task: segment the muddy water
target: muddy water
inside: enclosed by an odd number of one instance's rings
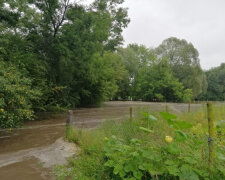
[[[49,169],[41,167],[41,165],[38,159],[34,158],[29,158],[31,159],[24,159],[23,161],[11,164],[7,166],[2,167],[0,170],[0,179],[3,180],[40,180],[44,179],[49,180],[53,180],[54,178],[51,169]]]
[[[6,131],[0,131],[0,180],[41,180],[54,179],[53,173],[51,168],[46,168],[42,167],[42,162],[31,154],[27,157],[26,155],[30,153],[34,152],[39,148],[45,147],[50,145],[56,141],[60,137],[64,136],[65,130],[65,121],[66,117],[59,116],[52,119],[37,121],[26,123],[23,128],[17,129],[10,132]]]
[[[25,123],[23,128],[16,129],[9,132],[0,130],[0,180],[50,180],[55,178],[52,172],[52,167],[43,165],[42,159],[47,157],[58,160],[58,156],[64,155],[68,156],[68,150],[66,155],[63,149],[68,146],[59,140],[59,138],[63,137],[65,132],[66,114],[60,114],[52,117],[50,114],[45,114],[44,120]],[[105,120],[120,120],[129,117],[129,107],[133,107],[133,114],[137,113],[137,108],[142,107],[149,108],[153,111],[160,111],[165,110],[165,104],[159,103],[129,102],[106,102],[102,108],[83,108],[74,110],[74,117],[72,123],[75,127],[90,128],[94,128]],[[169,104],[169,110],[176,113],[179,113],[187,110],[187,105],[183,104]],[[201,108],[201,105],[192,105],[193,109]],[[53,161],[54,163],[58,161]]]

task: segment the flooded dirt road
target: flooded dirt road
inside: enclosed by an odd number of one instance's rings
[[[63,141],[62,138],[65,132],[66,114],[60,114],[52,116],[46,112],[45,116],[48,117],[40,121],[26,122],[23,128],[16,129],[9,132],[5,130],[0,130],[0,180],[49,180],[54,179],[52,168],[54,164],[65,163],[65,159],[73,155],[76,151],[76,147]],[[133,106],[133,115],[139,107],[149,108],[153,111],[164,111],[166,106],[164,103],[127,102],[107,102],[100,108],[82,108],[74,110],[74,116],[72,122],[73,126],[84,128],[94,128],[102,122],[108,120],[120,120],[129,117],[129,108]],[[187,104],[167,104],[170,112],[179,113],[187,111]],[[195,110],[202,107],[199,103],[191,105],[191,109]]]
[[[66,116],[63,117],[61,116],[46,120],[30,122],[25,124],[23,128],[16,129],[11,132],[5,131],[0,131],[0,180],[41,180],[54,179],[53,173],[51,168],[44,168],[42,162],[38,158],[34,156],[37,151],[43,149],[52,145],[59,138],[64,136],[65,130],[65,122]]]

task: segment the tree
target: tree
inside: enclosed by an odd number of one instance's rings
[[[25,77],[19,72],[17,68],[10,63],[5,63],[1,58],[0,60],[0,85],[1,83],[0,90],[0,128],[9,128],[21,125],[24,120],[31,120],[33,117],[34,113],[32,109],[33,107],[33,101],[37,101],[40,97],[41,96],[41,92],[37,89],[33,89],[31,85],[31,79]]]
[[[108,35],[108,38],[103,42],[104,46],[104,50],[109,50],[114,51],[119,47],[117,46],[122,45],[123,40],[122,33],[124,27],[125,29],[130,21],[130,20],[128,17],[127,9],[119,6],[120,5],[125,1],[123,0],[95,0],[92,6],[93,10],[98,12],[104,17],[110,20],[110,25],[108,30],[106,31]]]
[[[101,55],[103,59],[105,56],[103,52],[105,48],[105,42],[110,38],[108,33],[113,23],[110,14],[99,11],[94,11],[92,8],[87,10],[85,7],[76,4],[76,5],[71,6],[67,13],[67,19],[70,23],[64,24],[60,31],[62,35],[58,36],[59,42],[57,49],[58,55],[55,60],[56,61],[55,66],[56,73],[55,77],[57,84],[63,86],[68,87],[68,96],[74,101],[76,105],[79,104],[85,105],[89,103],[92,104],[96,101],[99,105],[99,98],[102,102],[102,100],[106,99],[105,91],[101,90],[103,84],[99,82],[93,85],[93,83],[91,81],[92,77],[90,73],[93,62],[100,61],[102,59],[98,57],[96,61],[96,55]],[[103,77],[97,75],[95,78],[98,77],[100,81]],[[93,86],[90,88],[91,83]],[[93,91],[96,94],[92,94]],[[108,55],[108,52],[105,53]],[[116,58],[113,59],[116,61]],[[109,86],[110,89],[110,83]]]
[[[169,63],[173,73],[176,78],[181,82],[182,82],[185,88],[192,89],[193,94],[196,99],[200,94],[204,94],[206,92],[207,84],[205,74],[202,70],[200,65],[199,54],[198,52],[191,43],[189,43],[185,40],[181,40],[174,37],[172,37],[163,41],[161,45],[155,49],[156,54],[160,57],[166,57],[169,59]]]
[[[0,60],[1,62],[0,67],[6,69],[0,69],[1,92],[0,113],[0,119],[5,119],[1,123],[0,127],[9,127],[19,125],[23,118],[26,119],[31,118],[33,110],[37,111],[62,107],[73,107],[83,105],[96,105],[107,99],[112,99],[118,90],[118,85],[122,82],[123,78],[127,73],[125,69],[120,56],[115,53],[116,49],[123,42],[122,32],[129,22],[127,15],[127,9],[122,7],[123,0],[97,0],[89,6],[85,6],[71,0],[0,0]],[[5,110],[15,108],[28,109],[30,117],[26,116],[21,111]],[[19,102],[15,102],[12,108],[6,101],[14,100],[18,101],[23,98],[24,106]],[[6,73],[11,70],[16,77],[12,75],[7,78]],[[36,96],[32,90],[39,92]],[[12,112],[12,116],[5,116]],[[26,96],[26,92],[31,93]]]
[[[19,16],[19,14],[20,13],[11,11],[8,9],[4,8],[6,1],[4,0],[0,0],[0,24],[5,23],[10,26],[15,26],[17,24]]]
[[[207,71],[206,72],[207,79],[208,85],[207,93],[203,96],[204,101],[205,100],[220,101],[224,101],[225,99],[225,65],[223,62],[219,67],[213,68]]]
[[[82,98],[82,102],[80,102],[84,105],[97,105],[106,100],[109,100],[113,98],[115,94],[118,90],[118,82],[120,82],[126,73],[126,71],[121,59],[121,57],[114,53],[110,52],[106,52],[102,57],[100,54],[95,54],[92,58],[92,60],[88,66],[88,70],[84,79],[83,84],[84,82],[83,87],[80,92],[80,97]]]
[[[160,59],[156,59],[156,57],[155,56],[155,61],[150,65],[146,64],[146,65],[141,67],[138,75],[135,80],[135,99],[140,99],[146,101],[168,101],[172,102],[176,101],[181,102],[185,93],[183,85],[175,78],[174,78],[167,59],[166,58]]]
[[[144,46],[144,45],[131,44],[124,48],[120,48],[118,49],[118,53],[122,58],[124,64],[128,72],[128,75],[124,77],[123,81],[120,84],[120,93],[117,94],[119,98],[125,99],[129,99],[129,97],[132,97],[134,93],[134,83],[137,76],[142,66],[146,66],[146,64],[150,65],[155,58],[153,51]],[[126,95],[125,93],[126,91]]]
[[[132,44],[124,48],[118,49],[118,53],[122,58],[123,62],[128,73],[128,76],[124,76],[123,81],[119,84],[121,90],[117,94],[117,98],[128,99],[130,97],[135,100],[154,101],[189,101],[192,96],[192,90],[184,88],[182,83],[178,81],[178,79],[174,77],[168,60],[166,57],[158,58],[155,54],[154,50],[149,49],[142,45],[140,46],[136,44]]]

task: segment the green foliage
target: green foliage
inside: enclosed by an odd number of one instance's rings
[[[153,131],[149,129],[143,127],[139,127],[139,129],[145,132],[149,133],[153,133]]]
[[[22,75],[23,76],[31,80],[31,84],[30,85],[32,89],[37,89],[41,92],[42,96],[38,99],[36,99],[32,100],[32,107],[36,110],[43,110],[46,102],[46,94],[48,90],[47,80],[46,76],[47,72],[47,64],[43,61],[39,59],[38,58],[37,54],[33,53],[30,47],[30,43],[27,40],[23,39],[21,35],[17,34],[14,35],[10,33],[5,33],[7,34],[0,34],[1,39],[0,42],[0,49],[3,51],[0,51],[0,58],[3,59],[11,64],[12,64],[17,67],[17,68]]]
[[[181,157],[180,155],[178,159],[174,160],[173,157],[179,155],[180,151],[179,147],[175,144],[169,144],[168,147],[159,149],[157,148],[147,148],[143,146],[141,141],[136,139],[132,139],[129,145],[124,144],[122,141],[114,137],[108,140],[106,145],[104,149],[107,160],[104,165],[110,168],[108,171],[112,172],[111,179],[165,179],[199,179],[198,173],[196,173],[192,166],[197,164],[197,161],[189,156]]]
[[[128,45],[128,47],[124,48],[120,48],[118,49],[118,53],[122,58],[124,64],[127,71],[128,72],[126,76],[124,76],[123,81],[119,84],[120,86],[121,91],[117,94],[116,98],[121,99],[119,98],[125,99],[129,99],[131,96],[134,100],[135,94],[136,92],[134,88],[135,84],[135,80],[139,73],[141,67],[143,67],[147,64],[150,64],[152,60],[156,59],[155,58],[153,53],[148,49],[144,46],[139,46],[135,44],[130,44],[132,45]]]
[[[104,166],[109,167],[108,171],[111,172],[111,179],[145,179],[150,178],[150,172],[152,175],[159,174],[161,170],[160,165],[161,158],[159,153],[158,155],[157,152],[152,149],[144,149],[141,145],[141,141],[136,139],[131,139],[129,145],[123,144],[125,143],[121,140],[113,136],[113,137],[108,140],[104,148],[104,152],[107,159],[106,164],[105,162]]]
[[[192,127],[193,126],[189,123],[185,121],[179,121],[175,120],[176,118],[176,116],[172,114],[163,112],[160,113],[162,117],[166,120],[170,127],[174,127],[173,128],[178,130],[180,129],[184,130],[182,129],[187,129]]]
[[[126,100],[131,99],[149,101],[180,101],[189,102],[205,92],[206,86],[205,75],[200,66],[198,52],[191,43],[175,38],[170,38],[166,40],[156,49],[150,49],[142,45],[132,44],[125,48],[119,48],[123,41],[122,33],[130,21],[128,17],[127,9],[122,6],[124,0],[95,0],[92,4],[85,6],[78,2],[74,2],[67,0],[2,0],[0,3],[0,59],[5,61],[11,67],[16,67],[20,77],[25,81],[27,80],[27,88],[39,93],[34,98],[30,97],[28,101],[29,107],[36,111],[44,111],[48,110],[59,111],[67,108],[80,106],[99,105],[105,100],[120,99]],[[209,85],[209,92],[204,98],[210,99],[223,100],[223,64],[220,68],[213,70],[207,73]],[[11,83],[3,81],[2,83]]]
[[[164,147],[155,146],[151,147],[145,145],[149,142],[143,142],[137,139],[131,139],[131,141],[128,145],[121,140],[113,136],[112,138],[108,140],[106,145],[104,149],[107,159],[105,166],[111,168],[111,178],[122,179],[158,179],[179,179],[215,179],[222,178],[224,170],[222,170],[219,168],[213,170],[213,175],[209,173],[207,166],[207,162],[197,165],[202,159],[202,151],[200,154],[197,146],[203,146],[204,149],[207,148],[206,138],[188,133],[183,132],[182,130],[191,128],[192,126],[188,123],[183,121],[181,126],[173,126],[175,130],[175,141]],[[171,128],[171,123],[176,125],[178,121],[174,121],[177,117],[175,115],[167,113],[160,113],[167,122]],[[219,159],[224,159],[223,158],[218,150]],[[185,148],[183,143],[187,144]],[[222,161],[220,161],[219,166],[221,165]]]
[[[225,151],[224,146],[224,134],[220,134],[220,128],[223,128],[223,121],[218,121],[217,126],[218,132],[215,140],[216,154],[213,170],[209,171],[208,166],[208,141],[205,129],[207,126],[203,123],[207,120],[201,114],[204,112],[200,112],[178,115],[161,112],[160,114],[153,114],[145,111],[139,113],[138,118],[125,120],[120,123],[116,123],[112,121],[106,122],[99,128],[95,130],[84,130],[79,133],[79,130],[74,129],[69,137],[77,142],[81,148],[81,152],[77,157],[70,160],[68,166],[58,167],[56,171],[57,177],[60,179],[70,178],[75,179],[139,179],[145,180],[150,179],[178,179],[209,180],[224,179],[225,175],[224,156]],[[218,120],[225,116],[224,112],[220,107],[216,107],[215,112],[221,112],[218,117]],[[165,143],[164,138],[169,135],[173,137],[173,141]],[[196,131],[201,133],[196,133]]]
[[[88,75],[86,78],[86,85],[85,94],[82,94],[82,99],[84,104],[88,105],[89,104],[98,104],[104,101],[112,98],[116,92],[117,92],[118,88],[117,82],[120,81],[126,72],[119,56],[113,53],[108,52],[101,56],[97,54],[95,55],[91,58],[92,60],[88,67]]]
[[[225,73],[225,64],[221,64],[219,67],[210,69],[211,70],[206,71],[207,80],[208,84],[208,87],[207,92],[203,97],[204,100],[224,101],[225,97],[225,83],[224,79]]]
[[[3,8],[5,1],[1,0],[0,3],[0,23],[6,23],[11,26],[15,26],[17,24],[19,16],[19,14],[15,12],[13,12]]]
[[[172,70],[174,76],[183,84],[185,89],[191,89],[193,93],[194,98],[197,98],[200,94],[204,94],[206,91],[207,87],[207,83],[205,74],[202,70],[200,66],[199,54],[198,52],[191,43],[189,43],[185,40],[181,40],[174,37],[172,37],[163,41],[161,45],[155,49],[156,54],[160,55],[162,57],[167,57],[169,60],[170,66]]]
[[[0,90],[0,127],[3,128],[9,128],[21,125],[21,123],[25,120],[32,120],[33,118],[32,101],[36,101],[41,95],[40,91],[31,88],[32,81],[21,74],[16,67],[9,63],[6,63],[2,61],[0,61],[0,85],[1,83]]]
[[[122,44],[123,38],[121,32],[122,34],[122,28],[126,28],[131,19],[128,18],[128,14],[127,9],[120,6],[124,1],[125,0],[95,0],[93,3],[94,10],[96,10],[102,14],[104,18],[107,18],[110,25],[106,31],[103,32],[106,33],[107,33],[107,38],[104,42],[105,46],[104,49],[106,50],[115,51],[118,46]]]
[[[140,69],[139,73],[134,81],[135,85],[135,99],[141,99],[145,101],[154,101],[155,99],[158,101],[182,101],[183,97],[183,85],[174,78],[171,71],[170,70],[168,62],[166,59],[159,60],[155,59],[150,66],[148,65],[144,66]]]
[[[183,102],[189,102],[190,103],[193,98],[193,94],[191,89],[185,89],[184,91],[183,98]]]
[[[41,93],[38,99],[33,97],[30,101],[30,105],[35,111],[60,110],[71,107],[86,105],[99,105],[105,100],[111,99],[118,90],[118,85],[123,79],[126,73],[120,57],[114,51],[123,42],[122,32],[129,22],[127,14],[127,9],[120,5],[124,2],[111,0],[103,1],[96,0],[90,6],[85,6],[78,2],[74,3],[68,0],[48,0],[44,1],[40,0],[8,0],[10,1],[2,0],[0,4],[0,59],[3,59],[19,69],[21,76],[30,80],[29,88],[37,90]]]
[[[174,70],[171,66],[170,59],[166,56],[159,56],[154,50],[146,48],[145,46],[139,46],[135,44],[131,44],[124,48],[119,48],[118,53],[122,58],[123,62],[128,72],[128,76],[125,76],[121,84],[119,84],[121,92],[117,93],[115,99],[129,99],[149,101],[165,101],[182,102],[190,102],[194,98],[194,94],[193,89],[185,87],[182,81],[174,74]]]

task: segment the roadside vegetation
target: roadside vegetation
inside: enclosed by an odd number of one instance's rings
[[[139,179],[172,180],[176,179],[185,180],[220,180],[225,178],[225,121],[223,120],[225,116],[225,107],[220,105],[214,106],[214,115],[216,135],[214,141],[215,155],[213,160],[213,164],[209,165],[208,161],[209,157],[208,142],[208,124],[206,110],[190,113],[185,113],[177,115],[163,112],[159,113],[150,112],[147,108],[138,112],[138,117],[131,119],[127,119],[121,122],[107,121],[98,128],[93,130],[77,129],[73,127],[67,128],[66,137],[69,141],[76,143],[81,149],[79,153],[68,161],[68,165],[56,167],[55,172],[57,179],[91,180],[102,179],[112,179],[116,180],[123,179],[132,180]]]

